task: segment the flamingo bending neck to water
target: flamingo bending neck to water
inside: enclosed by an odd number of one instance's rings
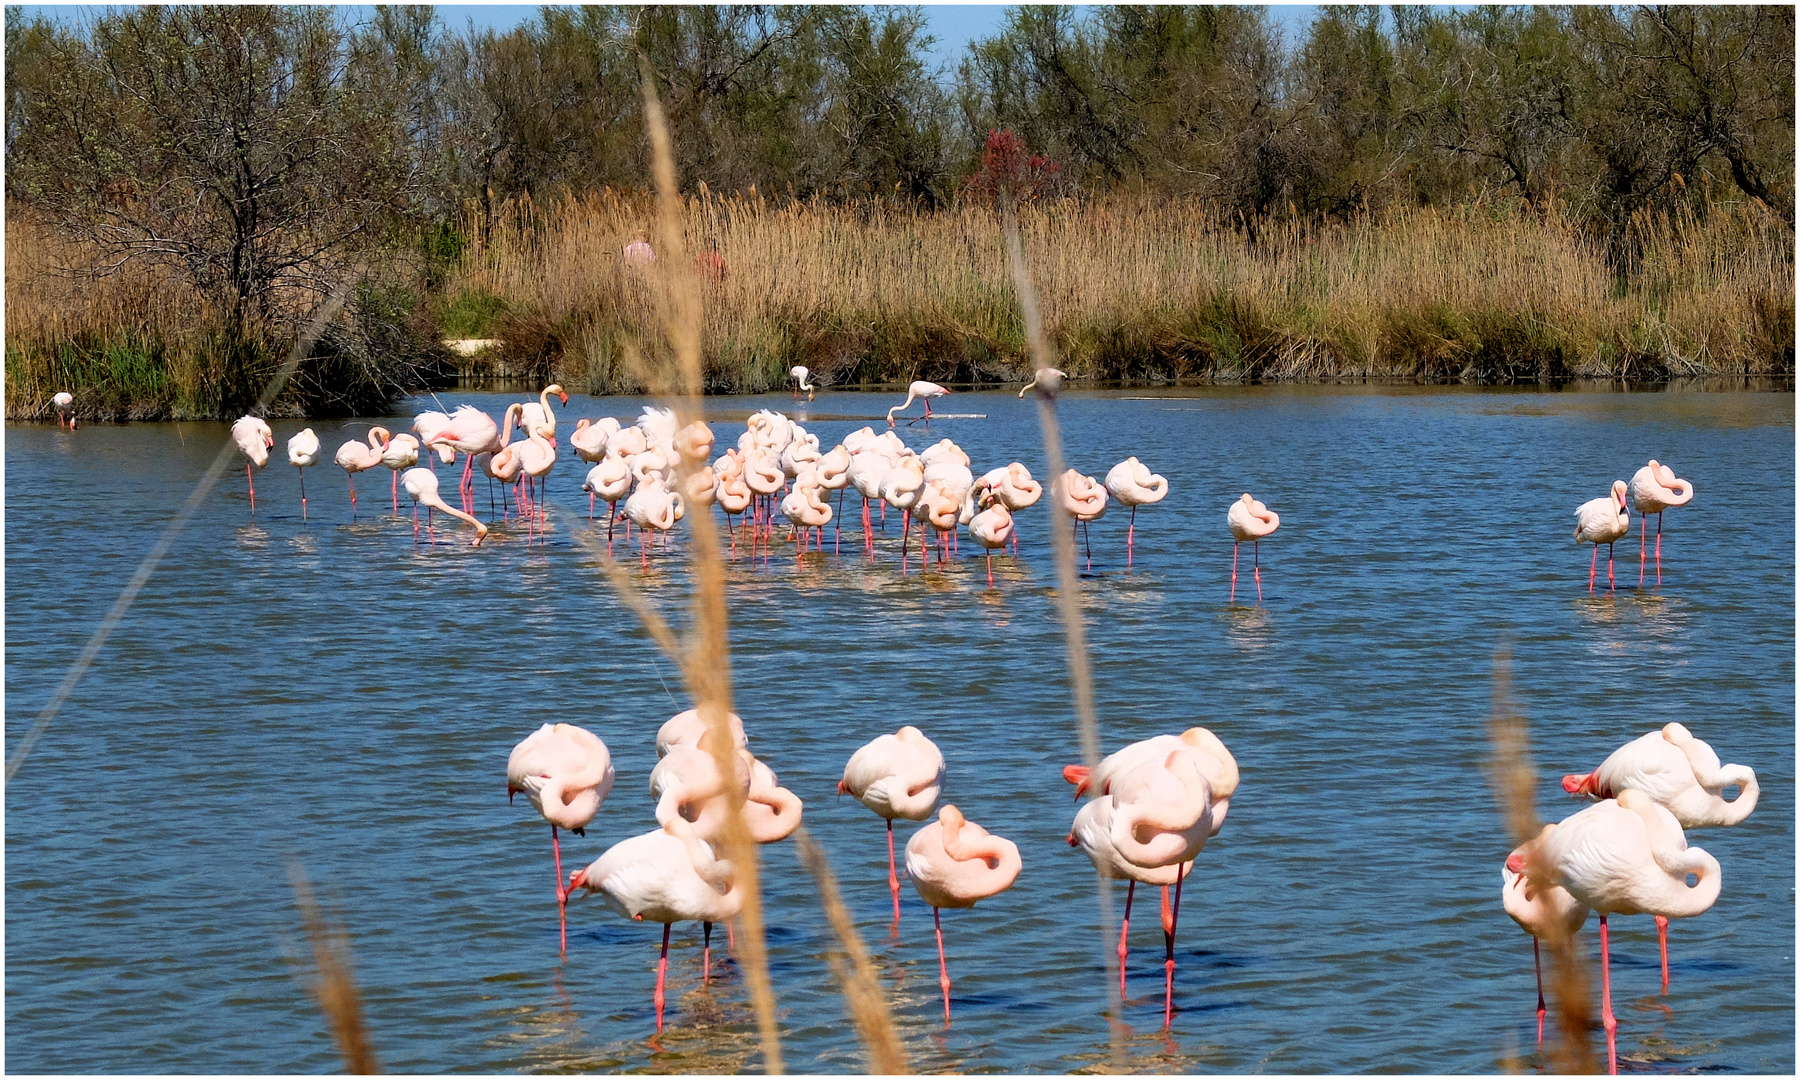
[[[932,416],[930,402],[932,398],[949,394],[951,391],[941,385],[928,381],[918,380],[909,385],[907,397],[903,403],[888,410],[887,421],[890,428],[894,426],[893,413],[907,409],[916,397],[922,400],[924,405],[924,412],[921,417],[913,418],[909,424],[928,419]]]
[[[1017,845],[966,819],[954,805],[945,805],[939,812],[938,820],[918,830],[906,845],[906,865],[917,892],[933,909],[946,1026],[951,1020],[950,986],[943,942],[940,913],[941,908],[971,908],[979,900],[991,897],[1012,887],[1023,867]]]
[[[813,400],[815,396],[816,386],[808,382],[810,372],[806,366],[797,365],[791,368],[790,377],[792,379],[795,399],[798,399],[799,392],[805,391],[809,402]]]
[[[59,428],[66,428],[71,431],[75,430],[76,420],[73,409],[73,396],[69,392],[61,391],[53,394],[52,403],[57,415]]]
[[[488,527],[472,515],[448,506],[438,494],[438,478],[429,468],[416,467],[405,471],[400,482],[414,502],[414,536],[416,540],[418,526],[417,507],[422,504],[430,510],[434,509],[469,523],[476,531],[476,536],[471,546],[479,547],[488,534]],[[428,515],[427,526],[428,536],[435,542],[435,535],[431,529]]]

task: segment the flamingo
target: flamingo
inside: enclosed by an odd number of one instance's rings
[[[1602,799],[1615,797],[1626,789],[1638,789],[1669,810],[1683,829],[1711,826],[1732,826],[1746,819],[1756,806],[1760,791],[1754,771],[1745,765],[1723,764],[1708,743],[1693,736],[1684,725],[1672,722],[1616,749],[1593,773],[1565,775],[1561,783],[1568,793]],[[1739,797],[1727,802],[1722,793],[1731,785],[1740,787]]]
[[[288,458],[299,474],[302,498],[303,521],[307,511],[307,500],[304,490],[304,468],[312,466],[317,462],[321,448],[320,440],[309,426],[289,439],[287,444]]]
[[[1039,386],[1043,388],[1040,392],[1052,397],[1060,387],[1061,380],[1067,377],[1065,372],[1052,368],[1039,368],[1034,371],[1032,379],[1021,388],[1018,395],[1021,400],[1027,391]]]
[[[989,494],[983,504],[983,509],[969,521],[970,533],[983,548],[987,549],[987,571],[989,587],[993,586],[991,559],[993,549],[998,548],[1003,550],[1014,531],[1013,517],[997,496]]]
[[[912,382],[909,386],[906,399],[903,403],[888,410],[887,421],[890,428],[894,426],[893,413],[907,409],[916,397],[923,401],[925,411],[923,415],[908,422],[913,424],[922,419],[927,420],[931,417],[930,399],[951,393],[948,389],[936,383],[921,380]]]
[[[445,464],[451,464],[454,460],[455,451],[446,445],[434,445],[435,440],[451,426],[452,418],[447,414],[440,411],[428,411],[416,415],[412,430],[418,437],[423,447],[436,450],[438,455]],[[431,459],[428,455],[426,464],[431,465]]]
[[[917,892],[933,908],[946,1026],[951,1020],[950,996],[951,982],[947,973],[940,914],[942,908],[968,908],[1011,887],[1023,869],[1017,845],[966,819],[956,806],[947,804],[939,811],[938,820],[916,831],[906,846],[906,866]]]
[[[648,547],[652,531],[668,532],[683,514],[681,495],[668,491],[660,473],[649,473],[626,501],[626,515],[641,531],[641,549],[644,568],[648,569]]]
[[[769,522],[773,512],[772,497],[781,490],[785,483],[786,478],[780,464],[779,452],[768,447],[753,445],[744,460],[743,480],[750,490],[754,499],[764,507],[759,519],[763,522]],[[757,512],[753,509],[753,541],[758,534]]]
[[[712,453],[716,439],[708,423],[696,419],[677,430],[670,442],[676,461],[692,469],[705,464]]]
[[[402,433],[392,436],[382,454],[382,463],[392,471],[391,488],[392,512],[398,516],[397,501],[398,481],[400,472],[418,464],[420,443],[412,434]]]
[[[421,504],[467,522],[476,530],[476,536],[471,546],[478,547],[488,534],[488,527],[472,515],[450,507],[439,497],[437,475],[428,468],[416,467],[406,471],[401,478],[401,484],[414,500],[415,540],[417,532],[417,507]]]
[[[244,416],[235,422],[231,430],[231,437],[238,448],[247,458],[246,473],[249,486],[249,500],[252,513],[255,507],[253,468],[265,467],[269,458],[268,451],[274,444],[271,430],[265,421],[253,416]]]
[[[1260,540],[1270,535],[1279,527],[1280,518],[1246,491],[1228,510],[1228,525],[1234,538],[1234,551],[1230,602],[1235,602],[1239,545],[1246,540],[1253,542],[1253,567],[1259,602],[1262,598],[1260,583]]]
[[[918,501],[924,488],[924,468],[918,456],[910,455],[901,459],[896,466],[885,474],[880,489],[880,496],[883,502],[903,512],[903,549],[902,570],[904,574],[909,537],[911,510]]]
[[[1694,487],[1691,482],[1677,478],[1669,467],[1653,459],[1635,473],[1630,484],[1630,493],[1641,519],[1646,519],[1651,514],[1658,516],[1658,522],[1655,558],[1659,586],[1661,582],[1660,551],[1663,512],[1668,508],[1686,505],[1693,497]],[[1640,529],[1640,586],[1644,578],[1646,532]]]
[[[1076,797],[1091,789],[1097,794],[1077,815],[1068,843],[1083,848],[1103,876],[1130,881],[1118,949],[1123,996],[1130,910],[1137,881],[1161,886],[1165,950],[1165,1026],[1172,1020],[1173,941],[1180,903],[1180,886],[1189,869],[1172,869],[1190,861],[1222,827],[1240,779],[1235,758],[1209,729],[1194,726],[1178,736],[1162,735],[1131,744],[1104,759],[1092,773],[1084,766],[1067,766],[1063,777],[1076,785]],[[1180,855],[1174,855],[1174,839],[1151,837],[1147,842],[1138,836],[1145,829],[1180,837]],[[1168,885],[1176,885],[1174,904],[1170,905]]]
[[[547,476],[556,462],[558,454],[554,441],[543,433],[545,428],[531,429],[527,439],[508,446],[518,457],[524,482],[527,486],[529,511],[528,528],[528,544],[530,539],[530,527],[535,526],[539,513],[537,509]],[[535,480],[538,486],[536,495],[530,494],[530,484]]]
[[[570,438],[571,446],[582,460],[591,464],[597,464],[605,458],[610,437],[618,432],[621,426],[615,418],[604,417],[597,421],[584,418],[578,420]]]
[[[978,480],[975,488],[977,499],[984,488],[993,491],[1003,506],[1012,514],[1035,505],[1043,494],[1043,486],[1034,480],[1028,468],[1020,462],[1014,462],[1002,468],[991,470]],[[1017,552],[1017,531],[1015,523],[1012,539],[1013,550]]]
[[[663,1027],[668,946],[673,922],[692,920],[710,924],[735,918],[741,907],[741,893],[735,882],[735,869],[730,862],[716,858],[710,845],[696,836],[690,824],[678,816],[663,821],[659,829],[616,843],[588,867],[571,874],[569,894],[578,889],[601,893],[610,907],[637,922],[647,917],[664,925],[654,1001],[657,1013],[657,1032]]]
[[[955,533],[960,523],[960,514],[964,499],[969,496],[966,488],[959,496],[952,488],[950,482],[940,479],[932,479],[927,481],[914,506],[914,516],[921,522],[922,562],[923,567],[931,542],[927,536],[934,532],[939,553],[940,568],[947,557],[945,537]],[[991,564],[989,571],[991,587]]]
[[[1106,508],[1107,491],[1094,477],[1083,475],[1071,467],[1060,477],[1056,486],[1056,496],[1065,510],[1070,514],[1075,526],[1081,528],[1085,540],[1087,525],[1103,516]],[[1091,539],[1086,544],[1087,569],[1091,570]]]
[[[356,509],[356,496],[354,488],[354,475],[381,465],[385,450],[390,440],[390,434],[386,428],[377,426],[371,428],[367,436],[367,442],[351,440],[341,444],[334,457],[335,464],[344,469],[348,478],[353,517]]]
[[[508,406],[503,418],[502,430],[497,440],[497,446],[492,450],[474,455],[475,467],[490,480],[490,515],[492,511],[492,483],[497,482],[504,488],[517,483],[522,471],[522,460],[518,452],[519,445],[510,441],[515,422],[521,414],[523,407],[522,403],[513,403]],[[523,500],[515,486],[512,494],[518,496],[522,514]]]
[[[450,461],[457,452],[466,456],[465,468],[458,490],[466,512],[472,509],[474,456],[483,453],[491,453],[502,449],[499,426],[491,416],[472,406],[463,405],[448,417],[447,423],[428,436],[421,430],[421,438],[426,448],[434,447]]]
[[[937,746],[915,726],[907,725],[894,734],[885,734],[858,749],[847,762],[842,780],[838,783],[838,794],[849,793],[888,822],[889,884],[893,899],[895,930],[900,920],[899,884],[894,856],[893,822],[896,817],[919,822],[930,816],[941,792],[945,771],[944,758]]]
[[[810,373],[808,367],[797,365],[791,368],[790,375],[794,388],[794,397],[797,401],[799,391],[805,391],[809,402],[814,400],[816,387],[807,381]]]
[[[1613,543],[1629,534],[1630,516],[1626,501],[1627,484],[1619,479],[1612,484],[1611,496],[1590,500],[1573,511],[1578,523],[1573,535],[1578,546],[1585,541],[1595,546],[1590,568],[1590,594],[1594,591],[1597,563],[1598,543],[1607,543],[1609,547],[1609,591],[1614,587],[1613,554]]]
[[[558,834],[559,826],[581,836],[605,799],[616,777],[608,749],[601,739],[577,725],[545,724],[514,747],[507,764],[507,790],[510,804],[515,793],[522,791],[551,827],[562,951],[566,953],[566,907],[568,891],[564,889]]]
[[[1701,848],[1689,848],[1674,816],[1643,792],[1628,788],[1615,799],[1604,800],[1550,826],[1507,860],[1508,869],[1528,875],[1536,885],[1559,885],[1599,914],[1602,966],[1603,1022],[1607,1035],[1610,1073],[1617,1073],[1616,1021],[1610,1002],[1609,915],[1651,914],[1666,919],[1694,917],[1710,909],[1721,893],[1720,863]],[[1697,878],[1695,886],[1685,884],[1689,874]]]
[[[708,728],[697,709],[688,709],[671,717],[659,730],[656,737],[657,757],[664,757],[674,746],[695,744]],[[740,749],[748,747],[743,722],[736,712],[728,713],[728,725],[731,731],[735,748]]]
[[[609,504],[609,521],[608,540],[610,552],[617,501],[625,497],[631,485],[631,473],[624,460],[610,454],[591,469],[583,483],[583,489],[590,493],[590,518],[592,518],[593,502],[596,497]]]
[[[1135,524],[1135,513],[1138,506],[1158,503],[1168,494],[1168,483],[1164,477],[1153,473],[1133,455],[1112,468],[1105,477],[1105,488],[1121,504],[1131,508],[1131,522],[1128,528],[1128,567],[1131,563]]]
[[[752,783],[751,756],[747,750],[734,748],[730,756],[734,764],[732,783],[737,793],[736,800],[727,797],[727,783],[720,773],[718,762],[710,748],[712,741],[709,732],[702,732],[694,742],[673,745],[651,770],[649,785],[650,794],[657,800],[655,812],[659,821],[678,816],[692,824],[698,837],[711,842],[722,836],[734,802],[747,797]]]
[[[567,404],[568,396],[559,384],[552,384],[541,390],[539,402],[527,402],[522,404],[521,423],[528,435],[540,434],[553,445],[555,445],[556,419],[549,404],[549,397],[553,394],[557,395],[563,404]]]
[[[743,809],[744,822],[752,840],[759,844],[774,843],[786,838],[800,827],[803,810],[802,801],[791,791],[780,786],[776,775],[766,764],[752,756],[749,762],[751,769],[751,783]]]
[[[740,452],[734,448],[729,450],[714,463],[715,482],[714,499],[725,513],[732,533],[731,552],[735,556],[736,530],[731,524],[731,516],[742,514],[749,510],[754,496],[744,478],[744,461]]]
[[[817,468],[820,485],[828,491],[840,492],[837,510],[838,518],[834,533],[834,554],[841,536],[842,490],[850,485],[849,469],[852,456],[843,444],[839,444],[820,458]]]
[[[865,553],[873,557],[874,541],[869,505],[872,500],[879,501],[881,497],[881,490],[889,474],[896,466],[898,462],[872,446],[860,452],[853,452],[847,471],[849,482],[863,498],[862,519]]]
[[[75,428],[76,422],[73,410],[73,395],[66,391],[59,391],[52,396],[52,404],[57,414],[59,429],[65,427],[72,432]]]
[[[818,480],[816,470],[808,466],[796,479],[793,489],[782,501],[780,509],[796,529],[801,530],[800,551],[804,551],[806,534],[813,528],[819,528],[822,547],[822,527],[831,521],[834,512],[824,496],[824,489]]]
[[[1537,1040],[1542,1043],[1544,1019],[1547,1011],[1542,984],[1540,941],[1548,940],[1554,943],[1569,940],[1586,922],[1591,910],[1558,885],[1534,885],[1521,871],[1513,869],[1515,856],[1522,861],[1527,850],[1522,846],[1514,851],[1502,869],[1503,880],[1502,901],[1505,912],[1533,938],[1535,971],[1537,984]]]

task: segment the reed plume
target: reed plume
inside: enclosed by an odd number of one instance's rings
[[[296,863],[290,867],[290,879],[305,930],[311,944],[314,966],[313,988],[344,1061],[346,1072],[359,1075],[377,1074],[381,1071],[362,1016],[360,997],[354,977],[348,938],[342,927],[328,921],[317,904],[303,871]]]
[[[1511,647],[1502,644],[1496,651],[1493,663],[1493,702],[1488,728],[1494,751],[1489,775],[1515,848],[1537,838],[1542,826],[1535,809],[1536,773],[1530,757],[1528,720],[1516,710],[1511,699]],[[1587,1039],[1591,1024],[1586,966],[1571,936],[1556,934],[1561,924],[1554,924],[1551,937],[1541,939],[1550,957],[1548,990],[1557,1022],[1557,1038],[1550,1044],[1553,1070],[1564,1073],[1594,1073],[1598,1068]],[[1526,874],[1548,879],[1536,862],[1539,848],[1534,844],[1527,849]]]

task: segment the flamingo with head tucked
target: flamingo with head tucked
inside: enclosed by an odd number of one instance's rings
[[[938,820],[918,830],[906,845],[906,866],[920,897],[933,908],[946,1024],[951,1021],[950,982],[942,937],[940,910],[944,908],[967,908],[1012,887],[1022,869],[1022,862],[1016,845],[967,820],[954,805],[945,805],[939,812]]]
[[[1055,495],[1072,520],[1073,526],[1081,530],[1085,541],[1087,568],[1091,571],[1091,539],[1087,538],[1086,526],[1103,515],[1106,509],[1107,491],[1094,477],[1081,474],[1071,467],[1055,482]]]
[[[1656,514],[1658,521],[1655,557],[1659,586],[1661,582],[1660,553],[1663,513],[1666,509],[1686,505],[1693,497],[1694,487],[1691,482],[1677,478],[1669,467],[1653,459],[1635,473],[1630,484],[1630,493],[1641,519],[1647,519],[1650,514]],[[1640,586],[1644,579],[1646,555],[1646,530],[1640,529]]]
[[[1620,479],[1613,482],[1610,496],[1590,500],[1576,509],[1573,515],[1578,519],[1573,538],[1578,546],[1583,542],[1592,544],[1594,549],[1590,567],[1590,594],[1594,591],[1597,568],[1598,544],[1607,542],[1609,549],[1609,591],[1614,587],[1614,571],[1613,544],[1628,534],[1630,526],[1630,514],[1626,503],[1627,484]]]
[[[382,464],[391,469],[391,489],[392,511],[396,517],[398,513],[397,501],[398,483],[399,476],[402,471],[418,464],[420,443],[412,434],[401,433],[392,436],[382,453]]]
[[[909,421],[909,425],[920,420],[929,420],[932,414],[930,404],[931,399],[949,394],[951,391],[941,385],[927,381],[920,380],[912,382],[909,386],[906,399],[903,403],[888,410],[887,421],[890,428],[894,426],[893,414],[909,407],[915,398],[921,399],[924,405],[924,412],[922,416]]]
[[[917,821],[929,817],[940,795],[946,770],[942,752],[916,727],[908,725],[893,734],[884,734],[860,748],[850,757],[838,787],[839,794],[849,793],[887,821],[890,889],[892,893],[895,929],[900,919],[899,882],[894,854],[893,823],[895,818]]]
[[[513,748],[507,766],[507,790],[510,803],[515,793],[525,792],[531,803],[551,826],[562,949],[566,953],[566,906],[569,890],[565,890],[560,858],[559,826],[581,836],[605,799],[615,779],[609,751],[601,739],[577,725],[545,724]]]
[[[1672,722],[1616,749],[1592,773],[1564,775],[1562,783],[1565,792],[1601,799],[1612,798],[1627,789],[1638,789],[1672,812],[1683,829],[1713,826],[1732,826],[1746,819],[1758,803],[1759,788],[1755,772],[1747,766],[1722,763],[1710,744],[1693,736],[1684,725]],[[1726,788],[1739,787],[1739,796],[1729,802],[1723,797]]]
[[[608,443],[611,436],[620,430],[621,426],[615,417],[604,417],[595,422],[585,418],[579,419],[570,437],[570,444],[582,461],[594,464],[601,462],[606,455]]]
[[[988,586],[993,587],[991,559],[994,548],[1003,549],[1014,532],[1013,517],[1004,504],[996,495],[990,493],[984,497],[981,510],[969,520],[969,532],[986,551]]]
[[[1135,513],[1138,506],[1158,503],[1168,494],[1168,482],[1163,476],[1151,473],[1134,455],[1114,466],[1105,477],[1105,485],[1109,493],[1121,504],[1131,508],[1131,521],[1128,527],[1128,567],[1131,563],[1135,528]]]
[[[1602,801],[1550,826],[1508,858],[1507,869],[1527,875],[1535,885],[1558,885],[1599,914],[1602,967],[1603,1024],[1607,1034],[1610,1073],[1617,1073],[1616,1022],[1610,998],[1609,915],[1650,914],[1667,919],[1695,917],[1712,908],[1721,891],[1720,863],[1703,849],[1688,847],[1675,816],[1643,792],[1628,788],[1615,798]],[[1687,886],[1688,876],[1696,877],[1696,885]]]
[[[1246,491],[1228,510],[1228,526],[1234,538],[1234,551],[1231,582],[1231,602],[1235,602],[1239,545],[1247,539],[1253,542],[1253,567],[1259,602],[1262,598],[1260,583],[1260,540],[1270,535],[1279,527],[1280,518]]]
[[[235,422],[231,430],[231,438],[238,448],[247,458],[246,473],[249,486],[249,500],[252,513],[255,507],[253,468],[265,467],[269,458],[268,450],[273,447],[272,433],[266,422],[254,416],[244,416]]]
[[[1549,941],[1554,945],[1569,939],[1586,923],[1590,909],[1558,885],[1533,884],[1520,870],[1514,870],[1513,856],[1519,857],[1521,869],[1526,848],[1515,849],[1502,870],[1503,880],[1502,901],[1505,912],[1523,929],[1533,937],[1535,974],[1537,983],[1537,1040],[1542,1043],[1544,1020],[1547,1012],[1542,983],[1540,941]]]
[[[304,469],[317,463],[321,449],[321,442],[312,428],[308,427],[289,439],[287,448],[290,464],[294,465],[299,473],[304,521],[307,511],[307,500],[304,489]]]

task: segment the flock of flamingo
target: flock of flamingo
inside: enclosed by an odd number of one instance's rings
[[[672,411],[647,407],[633,426],[608,418],[579,421],[568,442],[590,469],[582,489],[608,505],[609,541],[620,501],[645,553],[693,505],[718,505],[729,519],[745,514],[751,544],[767,543],[777,511],[790,520],[800,549],[840,515],[846,487],[861,495],[864,550],[873,556],[872,505],[902,511],[903,570],[914,519],[920,524],[920,556],[945,558],[961,525],[990,554],[1017,540],[1013,514],[1039,502],[1043,488],[1018,461],[975,477],[967,454],[949,438],[915,453],[893,432],[861,428],[832,448],[779,412],[753,414],[736,446],[709,464],[714,434],[703,421],[679,427]],[[1538,1038],[1546,1015],[1538,941],[1567,939],[1599,912],[1603,1014],[1611,1072],[1618,1069],[1610,974],[1609,915],[1651,914],[1658,928],[1664,993],[1668,990],[1667,924],[1708,911],[1722,890],[1718,860],[1686,842],[1683,829],[1735,825],[1755,808],[1759,789],[1752,769],[1728,763],[1677,722],[1620,747],[1591,773],[1563,778],[1568,793],[1598,800],[1512,851],[1503,868],[1503,909],[1533,936],[1538,979]],[[584,835],[614,783],[610,753],[602,739],[573,724],[547,724],[515,746],[508,763],[508,793],[524,792],[551,827],[564,950],[568,900],[598,892],[618,913],[665,927],[654,998],[660,1032],[671,926],[691,919],[704,925],[703,981],[709,979],[711,925],[732,920],[742,906],[733,866],[714,852],[735,798],[752,841],[773,844],[793,834],[803,805],[750,750],[741,718],[731,714],[733,777],[723,777],[700,715],[691,709],[670,719],[656,734],[659,762],[649,777],[658,828],[616,843],[564,884],[558,829]],[[1182,887],[1206,841],[1220,829],[1239,778],[1236,760],[1211,731],[1195,727],[1131,744],[1089,769],[1071,764],[1062,774],[1088,802],[1076,813],[1068,838],[1103,876],[1130,883],[1117,950],[1124,993],[1131,907],[1137,882],[1162,888],[1166,1028],[1172,1019],[1175,935]],[[893,822],[936,818],[906,843],[907,876],[934,912],[946,1024],[952,1002],[939,911],[965,907],[1009,889],[1023,868],[1019,850],[940,801],[946,771],[942,753],[918,728],[907,725],[854,751],[838,786],[885,820],[895,928],[901,916]],[[479,546],[489,527],[474,516],[474,470],[513,489],[512,501],[529,522],[541,514],[542,487],[558,452],[552,384],[534,401],[509,405],[501,425],[473,406],[418,415],[412,436],[373,427],[366,442],[345,442],[333,459],[350,477],[353,513],[355,473],[383,466],[392,470],[394,510],[402,484],[415,504],[443,512],[471,524]],[[1576,510],[1575,541],[1594,545],[1588,589],[1596,587],[1598,544],[1609,544],[1609,587],[1614,584],[1612,545],[1629,534],[1632,503],[1642,518],[1658,515],[1656,566],[1660,583],[1661,514],[1691,501],[1693,486],[1655,460]],[[1133,512],[1126,545],[1129,561],[1137,507],[1162,501],[1169,484],[1132,456],[1098,480],[1070,468],[1053,487],[1079,529],[1103,515],[1109,496]],[[1247,492],[1228,509],[1237,578],[1236,543],[1261,541],[1280,520]],[[260,418],[244,417],[233,428],[254,496],[254,468],[266,464],[274,435]],[[450,464],[462,453],[461,510],[444,503],[432,469],[416,467],[422,452]],[[302,471],[319,460],[320,440],[307,428],[288,441],[289,462]],[[950,391],[916,382],[895,412]],[[794,369],[796,391],[815,392],[803,367]],[[1640,529],[1640,585],[1648,558],[1647,529]]]

